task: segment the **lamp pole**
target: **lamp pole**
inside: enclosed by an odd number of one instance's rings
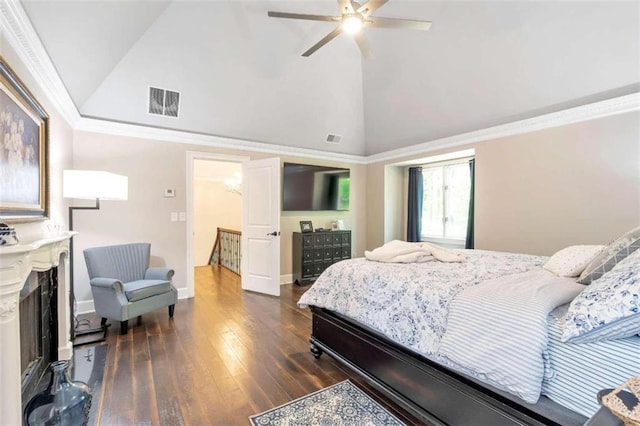
[[[73,238],[71,238],[69,250],[70,254],[69,258],[70,264],[70,294],[69,298],[71,317],[71,321],[70,334],[72,343],[75,339],[75,330],[76,324],[74,307],[75,303],[74,284],[74,251]],[[100,202],[99,198],[95,198],[95,206],[83,206],[79,207],[71,206],[69,208],[69,231],[73,231],[73,210],[100,210]]]

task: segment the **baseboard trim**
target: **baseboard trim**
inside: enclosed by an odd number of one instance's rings
[[[94,304],[92,299],[90,300],[82,301],[78,301],[76,304],[76,314],[86,314],[95,312],[95,309]]]
[[[178,299],[187,299],[192,297],[194,296],[190,296],[189,293],[188,288],[184,287],[185,288],[178,288]]]
[[[280,285],[285,285],[293,283],[293,278],[292,274],[286,274],[280,276]]]

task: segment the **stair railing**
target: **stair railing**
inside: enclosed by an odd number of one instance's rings
[[[240,276],[241,260],[241,233],[240,231],[217,227],[216,237],[209,261],[209,265],[218,265],[223,267]]]

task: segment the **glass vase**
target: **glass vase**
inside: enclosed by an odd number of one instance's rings
[[[25,424],[31,426],[47,426],[62,425],[66,426],[87,425],[91,403],[91,389],[85,383],[71,380],[69,376],[67,359],[50,363],[51,379],[46,390],[35,395],[25,407],[24,416]]]

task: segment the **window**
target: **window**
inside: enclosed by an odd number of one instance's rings
[[[338,205],[337,210],[349,210],[350,188],[350,177],[338,177]]]
[[[436,165],[429,165],[423,166],[423,200],[422,223],[422,240],[451,240],[464,241],[466,237],[471,183],[468,158],[460,162]]]

